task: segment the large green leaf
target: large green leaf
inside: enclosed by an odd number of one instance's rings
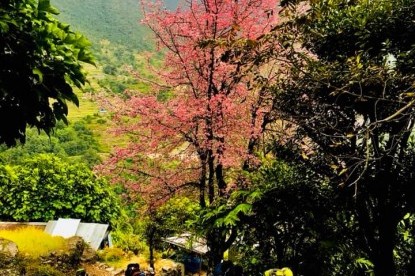
[[[52,6],[51,7],[50,0],[39,0],[38,7],[38,11],[40,12],[44,12],[54,14],[56,15],[59,14],[59,10],[58,10]]]

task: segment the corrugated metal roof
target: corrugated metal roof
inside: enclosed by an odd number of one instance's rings
[[[208,252],[208,248],[206,244],[206,240],[202,238],[198,238],[189,233],[185,233],[178,236],[169,237],[164,239],[163,240],[168,243],[173,244],[180,247],[193,252],[203,255],[207,253]]]

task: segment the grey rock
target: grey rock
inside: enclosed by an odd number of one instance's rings
[[[19,251],[17,245],[13,242],[9,240],[2,238],[0,238],[0,268],[4,268],[8,266],[14,259],[17,255]]]
[[[9,240],[2,238],[0,238],[0,252],[7,255],[13,258],[16,257],[17,253],[18,253],[18,249],[17,245],[13,242]]]

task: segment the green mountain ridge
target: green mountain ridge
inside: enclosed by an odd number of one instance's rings
[[[119,44],[133,50],[142,51],[151,49],[150,39],[151,35],[147,27],[140,24],[141,14],[139,0],[52,0],[52,5],[60,10],[59,19],[66,23],[70,24],[75,30],[79,31],[88,37],[96,47],[101,40],[107,40],[114,44]]]
[[[114,44],[121,45],[129,49],[138,51],[151,50],[152,46],[151,39],[151,33],[149,29],[140,23],[142,16],[140,4],[140,0],[51,0],[52,5],[60,10],[59,19],[66,23],[70,24],[74,29],[86,35],[96,47],[100,47],[98,45],[101,40],[107,40]],[[171,10],[176,8],[179,0],[165,0],[166,8]]]

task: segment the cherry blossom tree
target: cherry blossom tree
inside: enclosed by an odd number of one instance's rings
[[[266,125],[273,120],[271,114],[273,99],[266,85],[278,75],[278,67],[269,62],[251,63],[248,67],[239,54],[243,51],[248,51],[252,57],[265,46],[257,43],[256,38],[266,35],[278,21],[277,2],[270,0],[218,0],[184,1],[173,11],[165,9],[160,1],[143,1],[144,22],[153,31],[158,45],[165,57],[163,66],[156,74],[160,81],[151,95],[134,91],[127,91],[124,99],[119,98],[111,100],[108,108],[113,108],[117,134],[126,135],[131,139],[128,146],[117,149],[100,170],[114,177],[115,181],[123,182],[127,187],[147,200],[153,207],[173,194],[181,192],[197,194],[202,209],[228,196],[230,189],[237,189],[246,183],[237,180],[240,172],[256,164],[255,152]],[[225,234],[217,232],[208,234],[212,263],[217,263],[235,235],[235,231],[227,241]]]

